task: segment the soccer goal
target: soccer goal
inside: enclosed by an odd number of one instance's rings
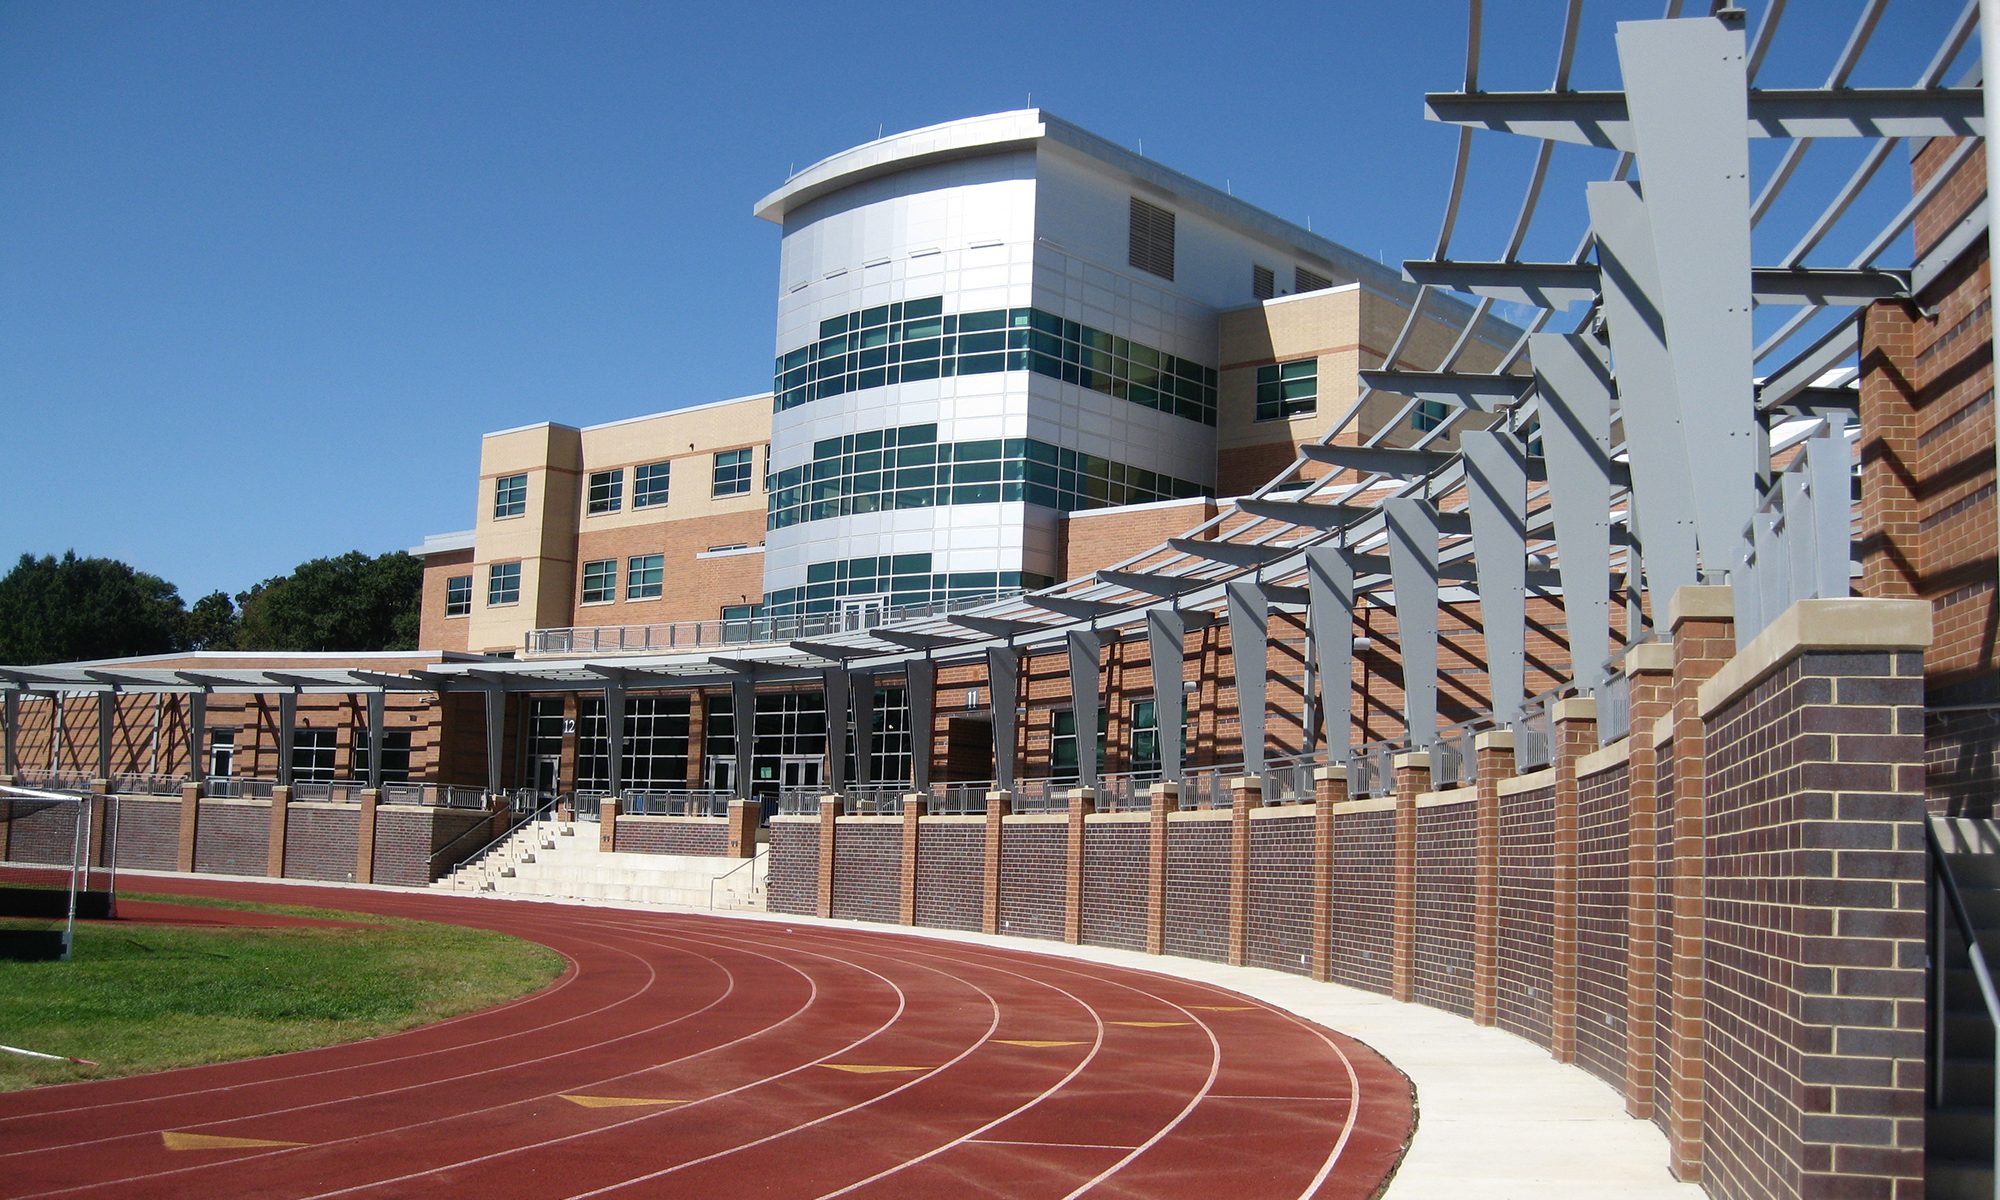
[[[117,797],[0,786],[0,906],[0,960],[67,960],[71,955],[77,919],[108,919],[116,916]]]

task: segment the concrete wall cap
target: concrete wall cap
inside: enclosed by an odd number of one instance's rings
[[[1568,721],[1596,721],[1597,714],[1595,697],[1566,697],[1556,701],[1551,712],[1551,719],[1557,723]]]
[[[1181,785],[1175,781],[1161,781],[1149,785],[1149,796],[1157,796],[1178,797]]]
[[[1064,800],[1077,800],[1094,801],[1097,796],[1097,789],[1085,787],[1067,789],[1064,793]]]
[[[1715,620],[1734,621],[1733,590],[1727,585],[1693,585],[1677,589],[1669,602],[1668,626],[1669,630],[1677,630],[1684,622],[1694,620]]]
[[[1471,802],[1477,799],[1477,786],[1466,786],[1457,788],[1419,794],[1415,802],[1418,808],[1438,807]]]
[[[1347,777],[1347,770],[1344,764],[1333,766],[1323,766],[1315,768],[1313,772],[1314,781],[1326,781],[1337,780],[1344,781]]]
[[[1397,753],[1393,760],[1393,770],[1418,769],[1428,772],[1432,769],[1432,760],[1430,750]]]
[[[1931,602],[1919,599],[1827,598],[1798,600],[1726,663],[1699,690],[1699,710],[1704,717],[1721,708],[1793,656],[1816,650],[1885,652],[1926,650],[1933,638]]]
[[[1633,646],[1626,652],[1625,667],[1628,675],[1643,672],[1671,672],[1673,668],[1673,644],[1671,639],[1657,639]]]
[[[1556,771],[1551,767],[1529,773],[1501,779],[1497,783],[1497,794],[1504,797],[1535,790],[1544,787],[1553,787],[1556,781]]]
[[[1514,733],[1511,729],[1496,729],[1479,732],[1475,735],[1474,742],[1475,753],[1486,750],[1512,750],[1515,744]]]
[[[1261,792],[1263,785],[1261,779],[1253,776],[1241,776],[1228,779],[1229,788],[1232,792],[1255,789]]]
[[[1598,774],[1629,761],[1630,737],[1619,740],[1577,759],[1576,774],[1580,778]]]
[[[1001,801],[1011,801],[1013,794],[1012,790],[1001,789],[996,790],[991,790],[986,793],[986,799],[990,802],[998,800]]]

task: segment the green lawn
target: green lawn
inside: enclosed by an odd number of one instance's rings
[[[368,928],[192,928],[149,925],[78,924],[71,962],[0,962],[0,1044],[97,1060],[95,1069],[0,1053],[0,1091],[250,1057],[356,1040],[423,1024],[512,999],[548,984],[564,969],[561,957],[545,947],[495,932],[366,914],[128,893],[128,898],[286,913],[367,923]]]

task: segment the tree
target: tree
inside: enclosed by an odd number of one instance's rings
[[[27,664],[100,659],[172,652],[184,648],[186,611],[176,588],[167,581],[110,558],[78,558],[72,549],[61,557],[24,555],[0,582],[0,663]]]
[[[215,591],[199,599],[189,611],[186,624],[186,644],[189,649],[210,651],[236,649],[239,620],[235,605],[227,593]]]
[[[408,649],[416,645],[420,619],[422,563],[402,551],[372,557],[353,550],[337,557],[315,559],[301,564],[288,575],[270,578],[237,596],[241,616],[236,630],[236,648],[248,650],[353,651]]]

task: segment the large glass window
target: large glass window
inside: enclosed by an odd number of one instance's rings
[[[412,753],[412,734],[408,728],[398,729],[386,729],[383,734],[382,759],[382,781],[392,783],[409,782]],[[363,780],[367,778],[371,736],[369,728],[363,724],[357,726],[351,766],[353,779]]]
[[[527,475],[523,473],[499,477],[495,483],[494,517],[498,519],[522,516],[525,512],[527,489]]]
[[[490,564],[489,569],[488,607],[511,605],[519,603],[521,586],[521,564],[517,562]]]
[[[1259,367],[1256,376],[1256,421],[1266,421],[1311,414],[1316,411],[1317,373],[1318,360],[1314,358]]]
[[[1148,773],[1158,772],[1162,767],[1157,708],[1155,699],[1133,701],[1130,712],[1130,769],[1135,772]],[[1183,695],[1181,703],[1183,763],[1186,761],[1186,749],[1190,743],[1190,726],[1187,700]]]
[[[472,607],[472,575],[449,577],[446,582],[445,617],[460,617],[469,615]]]
[[[294,782],[324,782],[333,780],[335,776],[336,731],[330,728],[314,729],[303,728],[294,730],[291,757],[292,778]]]
[[[1075,779],[1080,777],[1078,737],[1075,712],[1071,708],[1054,711],[1052,718],[1050,777]],[[1098,725],[1096,737],[1096,769],[1101,773],[1104,767],[1108,712],[1101,707],[1098,711]]]
[[[663,554],[633,556],[628,560],[626,598],[632,600],[659,598],[663,592]]]
[[[686,695],[654,697],[627,696],[625,703],[622,786],[628,789],[653,790],[686,789],[690,730],[690,701]],[[608,739],[605,706],[602,697],[579,699],[577,786],[585,790],[603,790],[609,787]]]
[[[735,450],[717,452],[714,457],[712,496],[747,494],[750,490],[754,461],[754,451],[751,447]]]
[[[605,514],[619,511],[621,507],[624,472],[620,469],[593,472],[588,476],[586,509],[589,514]]]
[[[1047,586],[1053,580],[1033,573],[1001,572],[936,572],[931,554],[921,553],[813,563],[807,565],[807,585],[766,593],[761,616],[784,617],[845,611],[859,599],[871,601],[879,612],[920,604],[1011,595],[1023,589]]]
[[[617,585],[617,559],[589,561],[583,564],[580,604],[595,604],[612,602],[616,599]]]
[[[667,503],[669,492],[670,462],[659,462],[639,465],[634,469],[633,492],[633,507],[636,509],[663,505]]]

